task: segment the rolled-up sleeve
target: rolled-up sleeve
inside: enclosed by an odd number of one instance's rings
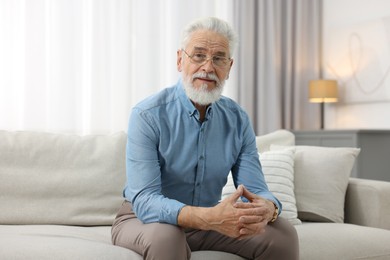
[[[162,222],[177,225],[177,217],[184,204],[176,200],[170,199],[164,196],[161,191],[162,190],[161,173],[158,156],[159,130],[152,116],[147,111],[143,111],[137,108],[134,108],[130,117],[128,130],[128,134],[126,152],[126,174],[127,178],[126,187],[124,193],[126,199],[132,203],[135,214],[143,223]]]
[[[240,153],[236,162],[232,170],[232,174],[234,182],[236,186],[242,184],[250,191],[266,199],[271,201],[278,206],[280,214],[282,208],[282,204],[269,190],[265,180],[257,151],[256,144],[255,134],[250,124],[249,119],[247,119],[244,124],[247,127],[243,127],[243,135],[242,133],[243,144]],[[247,201],[245,198],[242,200]],[[245,115],[243,118],[247,118]]]

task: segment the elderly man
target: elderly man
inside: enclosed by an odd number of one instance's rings
[[[247,115],[237,103],[221,95],[225,81],[228,77],[233,63],[232,55],[236,42],[236,34],[226,22],[216,18],[205,18],[193,22],[184,30],[181,47],[177,52],[177,68],[182,74],[182,78],[175,86],[165,89],[141,102],[133,108],[129,122],[127,148],[127,184],[124,191],[125,200],[112,227],[112,238],[115,245],[128,248],[144,256],[144,259],[174,260],[179,259],[190,259],[191,251],[202,250],[214,250],[228,252],[249,259],[298,259],[298,243],[296,231],[286,220],[278,217],[282,208],[281,204],[268,189],[264,179],[256,148],[255,135]],[[237,189],[235,193],[221,201],[221,193],[229,173],[231,172]]]

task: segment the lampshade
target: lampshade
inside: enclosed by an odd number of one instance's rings
[[[309,86],[309,102],[320,103],[337,102],[338,100],[338,94],[337,81],[335,80],[311,80]]]

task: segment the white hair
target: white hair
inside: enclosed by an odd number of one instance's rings
[[[223,36],[227,39],[229,43],[229,47],[230,57],[232,56],[238,42],[238,38],[235,32],[231,26],[225,21],[215,17],[205,17],[207,18],[202,18],[194,21],[185,27],[182,33],[181,48],[185,49],[188,43],[192,33],[199,30],[206,30],[213,31]]]

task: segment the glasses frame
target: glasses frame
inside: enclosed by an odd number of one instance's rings
[[[181,51],[182,50],[190,60],[191,63],[201,66],[205,65],[210,59],[211,61],[213,66],[219,68],[223,68],[223,69],[228,67],[232,59],[233,58],[229,58],[221,56],[215,55],[211,56],[207,56],[207,58],[202,62],[198,62],[193,60],[193,56],[196,54],[192,55],[189,55],[182,47]],[[227,60],[227,63],[225,65],[221,66],[215,64],[214,61],[214,57],[218,57],[223,58]]]

